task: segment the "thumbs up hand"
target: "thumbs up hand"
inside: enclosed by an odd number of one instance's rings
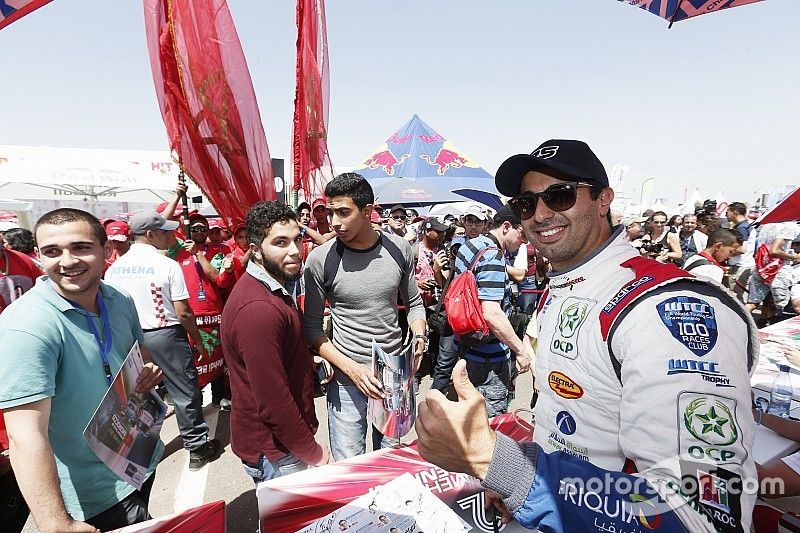
[[[419,406],[415,428],[418,435],[418,450],[423,459],[451,472],[463,472],[482,480],[486,475],[494,451],[496,437],[494,431],[489,428],[484,397],[470,382],[466,369],[466,361],[462,359],[456,365],[452,374],[452,380],[459,401],[450,401],[441,392],[431,389]]]

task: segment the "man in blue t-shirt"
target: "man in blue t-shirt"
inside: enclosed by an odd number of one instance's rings
[[[47,276],[7,308],[0,317],[0,408],[4,411],[10,444],[10,458],[22,493],[40,530],[84,532],[112,530],[149,519],[147,508],[154,470],[163,452],[163,444],[159,441],[148,469],[148,478],[139,491],[122,480],[99,459],[83,436],[84,429],[100,403],[134,342],[142,343],[143,336],[135,306],[130,297],[101,282],[106,260],[112,251],[101,223],[91,214],[75,209],[58,209],[45,214],[36,224],[35,235],[42,266]],[[147,362],[136,385],[136,392],[142,393],[153,388],[161,379],[159,367]],[[143,357],[149,362],[149,352],[142,346]]]
[[[511,288],[506,268],[504,252],[515,253],[525,240],[521,227],[521,221],[506,205],[497,212],[491,223],[491,228],[487,235],[482,235],[466,241],[459,249],[455,256],[454,276],[466,271],[480,252],[485,250],[472,269],[475,276],[484,319],[489,326],[491,334],[487,342],[472,346],[458,344],[462,339],[457,340],[459,351],[467,362],[467,371],[471,381],[486,399],[488,417],[506,412],[510,401],[509,390],[514,376],[511,352],[516,355],[516,369],[520,374],[529,371],[532,358],[528,348],[517,336],[509,320],[512,307],[510,302]]]

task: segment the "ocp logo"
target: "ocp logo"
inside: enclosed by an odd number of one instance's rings
[[[567,435],[571,435],[575,433],[577,429],[576,423],[574,419],[570,413],[566,411],[562,411],[557,414],[556,419],[556,425],[558,429],[562,434]]]
[[[589,306],[588,302],[576,301],[562,309],[559,319],[559,330],[563,338],[570,338],[577,332],[578,328],[585,319],[588,312]]]
[[[715,400],[708,398],[697,398],[689,403],[684,412],[684,424],[691,434],[696,438],[707,444],[715,446],[726,446],[738,441],[738,430],[735,423],[733,414],[726,404],[719,399]]]

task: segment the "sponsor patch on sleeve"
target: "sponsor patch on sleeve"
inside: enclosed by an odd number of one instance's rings
[[[677,424],[678,428],[680,453],[682,457],[688,457],[694,460],[718,464],[718,465],[733,464],[742,465],[747,455],[742,440],[741,430],[735,416],[737,403],[735,399],[704,393],[682,392],[678,397]]]
[[[685,346],[697,356],[701,357],[709,353],[717,343],[718,331],[714,308],[705,301],[695,297],[687,296],[676,296],[663,301],[657,305],[657,310],[662,321],[673,337]]]
[[[744,485],[740,476],[716,465],[707,463],[681,460],[680,464],[681,472],[681,491],[696,511],[705,515],[714,525],[717,531],[735,533],[742,532],[741,518],[742,514],[741,503],[741,496],[745,490],[751,490]]]

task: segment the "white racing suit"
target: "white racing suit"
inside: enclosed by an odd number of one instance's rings
[[[590,257],[567,272],[554,272],[539,307],[539,344],[534,370],[539,393],[535,411],[535,443],[518,445],[499,434],[493,461],[483,485],[499,492],[520,524],[546,531],[618,531],[749,531],[757,489],[757,476],[751,452],[756,428],[751,412],[750,375],[759,357],[756,329],[747,311],[721,285],[639,256],[619,230]]]

